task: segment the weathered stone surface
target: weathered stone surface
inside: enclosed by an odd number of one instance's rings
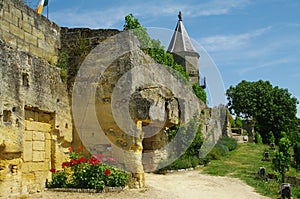
[[[0,40],[0,106],[0,196],[15,195],[25,194],[29,192],[34,192],[43,188],[47,178],[51,177],[49,172],[50,167],[61,169],[61,162],[66,160],[65,150],[70,144],[72,140],[72,122],[70,112],[70,108],[66,84],[61,81],[59,69],[52,66],[46,61],[34,56],[20,50],[14,49],[4,43]],[[26,172],[30,172],[34,175],[27,179]],[[35,172],[40,171],[44,173],[40,175]],[[51,149],[52,142],[56,149]],[[14,168],[22,168],[19,170]]]

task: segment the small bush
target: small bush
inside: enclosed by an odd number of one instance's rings
[[[182,155],[180,158],[176,159],[173,163],[162,169],[160,170],[174,170],[190,168],[194,168],[199,165],[200,161],[199,157],[193,156]]]
[[[262,139],[261,135],[257,132],[255,134],[255,143],[258,144],[262,144],[263,142],[262,143]]]
[[[222,157],[228,155],[229,150],[228,147],[219,143],[218,142],[207,156],[207,158],[209,158],[211,160],[220,160],[221,158]]]
[[[232,138],[227,137],[223,137],[221,138],[220,138],[218,142],[219,144],[224,145],[229,148],[227,149],[230,151],[231,151],[236,149],[237,147],[237,140],[236,140]]]

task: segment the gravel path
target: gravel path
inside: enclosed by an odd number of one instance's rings
[[[254,189],[238,179],[226,177],[218,177],[201,174],[196,170],[192,171],[185,171],[170,173],[166,175],[150,174],[146,174],[146,178],[147,188],[141,189],[127,189],[121,192],[103,193],[80,193],[58,192],[48,191],[41,193],[30,195],[30,198],[44,198],[83,199],[99,198],[114,199],[175,199],[228,199],[268,199],[254,192]]]

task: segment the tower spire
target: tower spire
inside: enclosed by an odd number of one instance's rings
[[[182,21],[182,12],[180,10],[178,16],[179,21]]]
[[[181,65],[185,68],[185,71],[189,74],[191,82],[194,83],[198,83],[199,85],[199,72],[198,63],[200,55],[199,54],[195,49],[182,22],[182,13],[183,12],[179,11],[177,24],[171,40],[167,51],[172,54],[173,54],[175,62]]]

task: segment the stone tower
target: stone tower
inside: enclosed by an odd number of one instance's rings
[[[175,63],[182,65],[184,67],[190,78],[191,83],[198,83],[199,85],[199,72],[198,63],[200,55],[199,54],[195,49],[191,42],[186,30],[183,24],[182,20],[182,16],[181,12],[179,12],[178,17],[178,22],[173,35],[167,51],[171,53],[174,57]]]

